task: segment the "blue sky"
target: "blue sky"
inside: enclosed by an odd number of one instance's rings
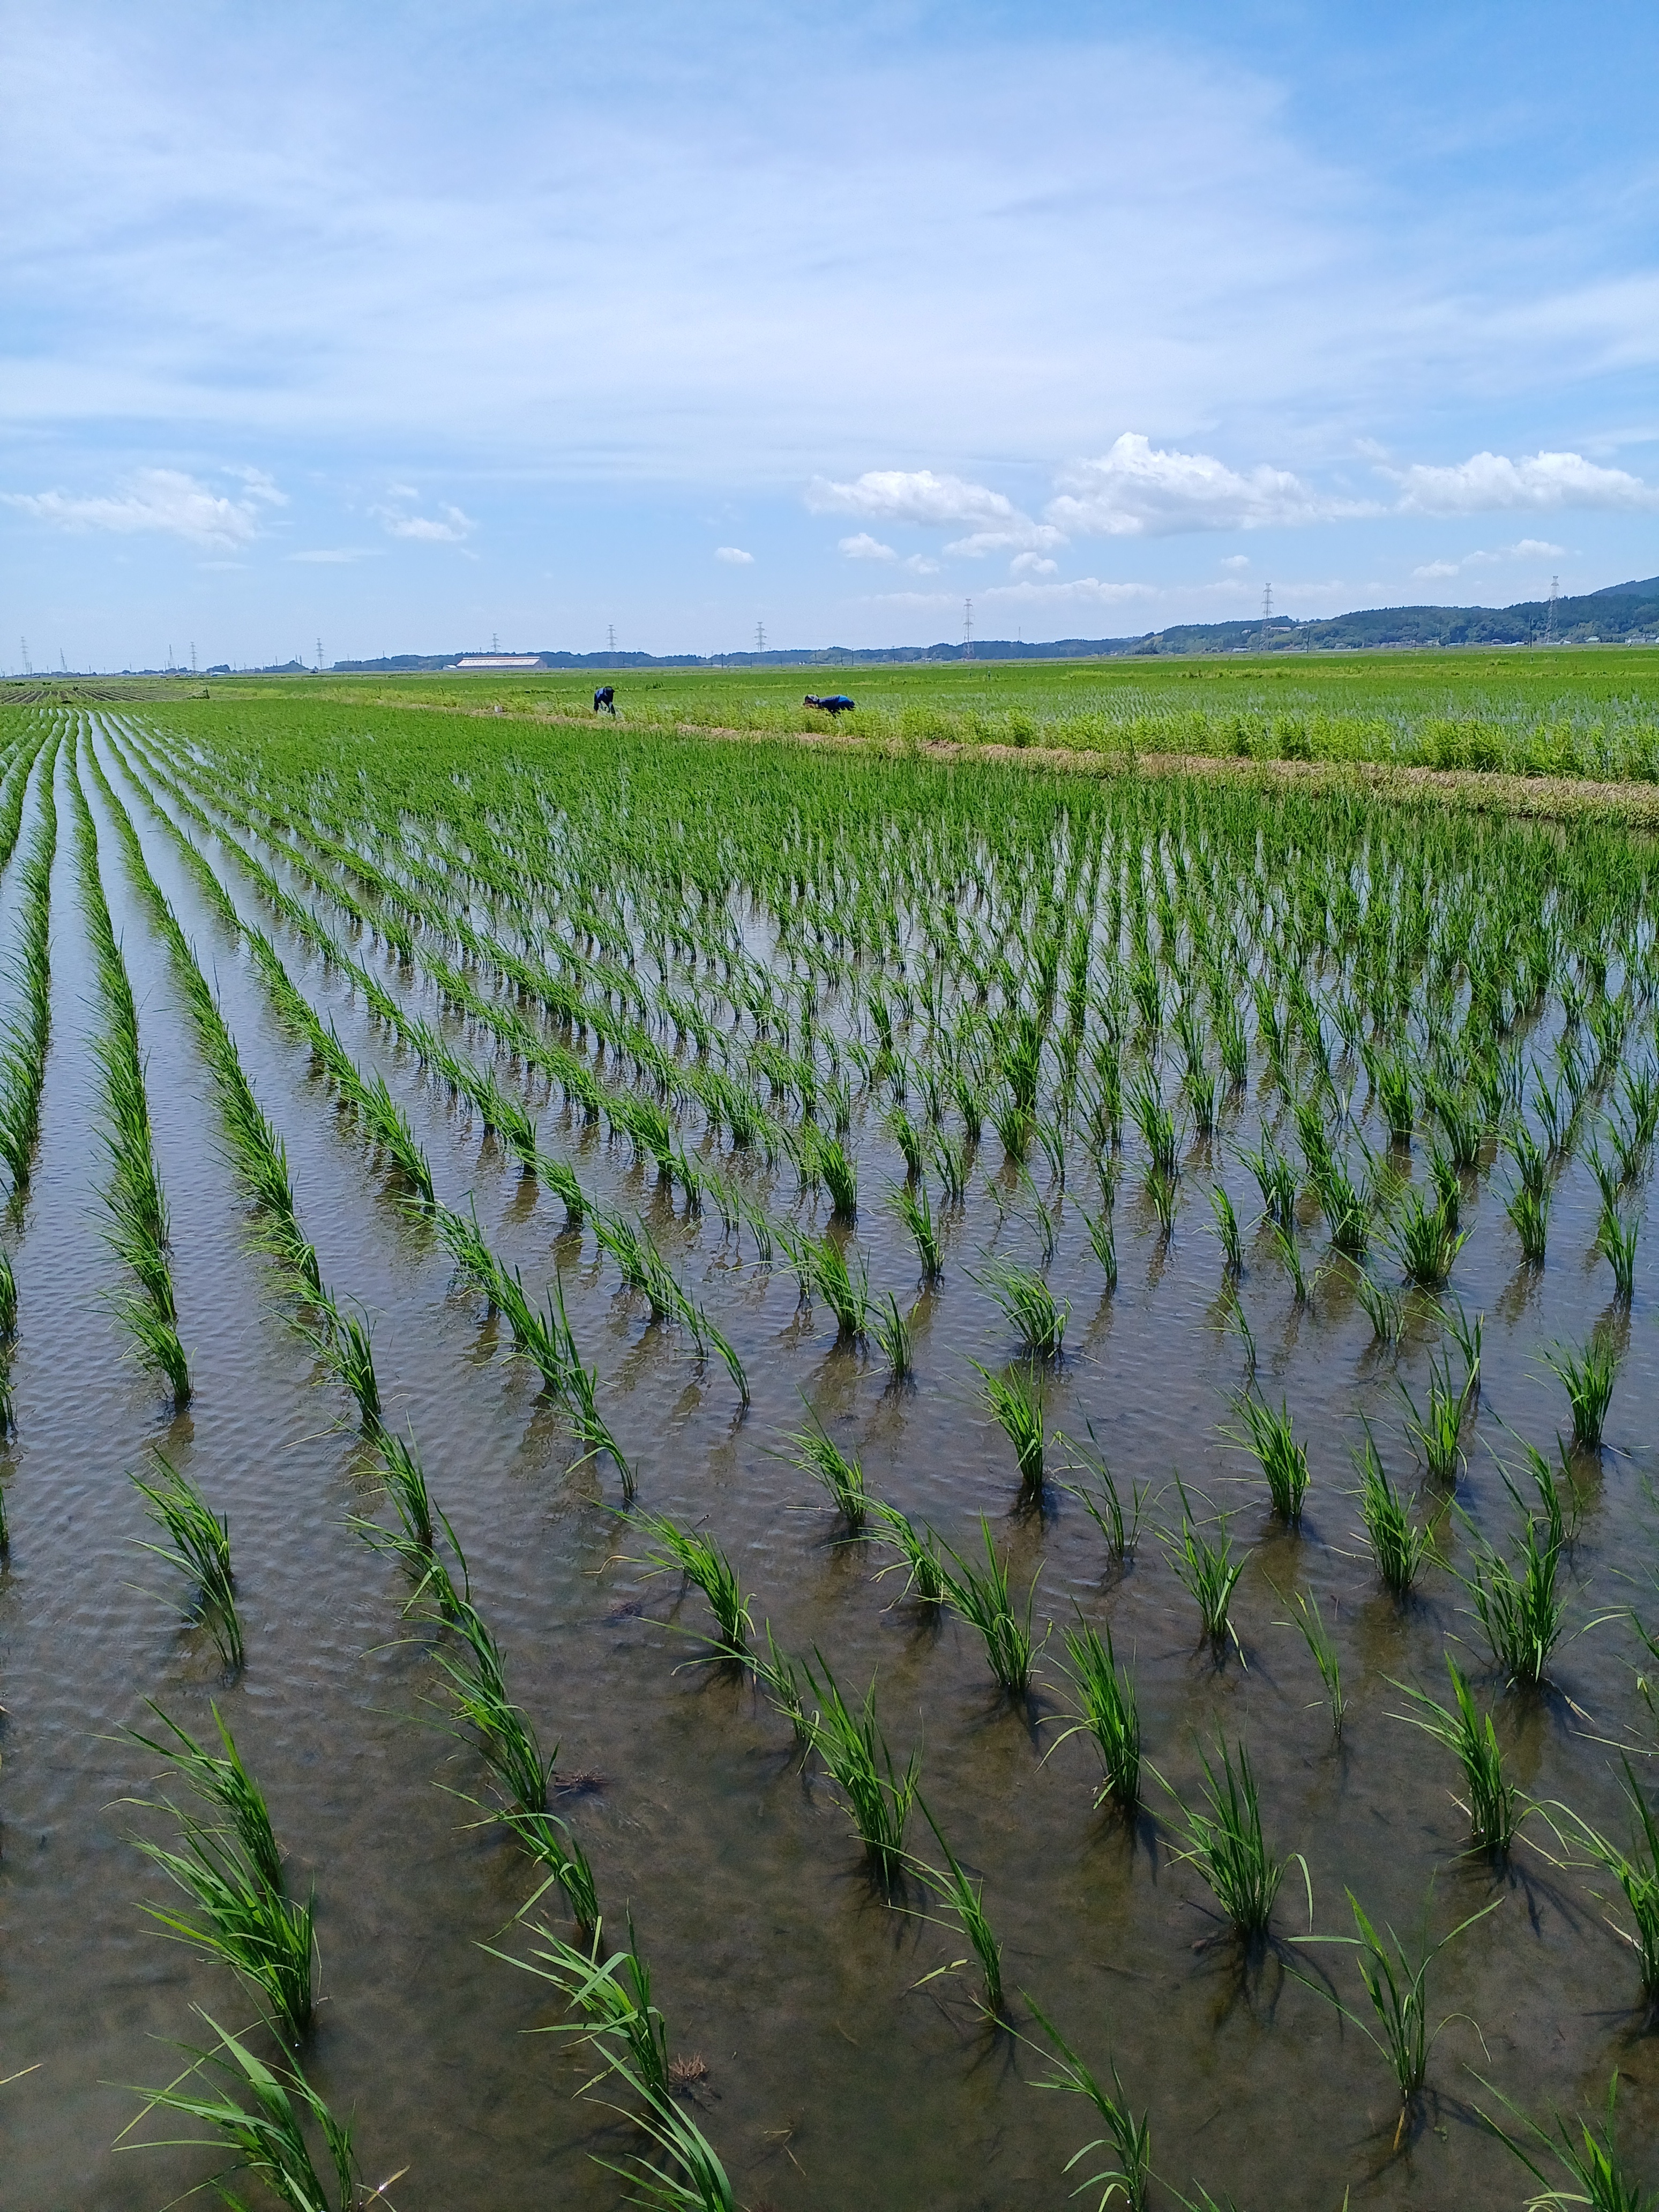
[[[1260,609],[1306,616],[1418,599],[1496,604],[1659,572],[1659,153],[1650,119],[1659,14],[1606,6],[1021,5],[307,5],[0,3],[7,94],[0,151],[0,666],[140,666],[195,647],[202,665],[489,645],[684,651],[788,644],[918,642],[960,635],[965,597],[981,635],[1112,635]]]

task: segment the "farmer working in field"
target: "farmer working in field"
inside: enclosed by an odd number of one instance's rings
[[[803,703],[826,712],[833,718],[854,708],[854,701],[845,695],[835,695],[821,697],[806,694]]]

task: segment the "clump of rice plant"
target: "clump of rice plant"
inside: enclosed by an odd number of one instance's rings
[[[901,1381],[913,1372],[914,1361],[910,1320],[900,1309],[896,1297],[889,1291],[879,1305],[871,1331],[882,1354],[887,1361],[895,1382]]]
[[[1102,1762],[1103,1780],[1093,1802],[1097,1808],[1110,1800],[1123,1814],[1133,1814],[1140,1801],[1141,1727],[1133,1678],[1115,1658],[1109,1625],[1103,1634],[1090,1624],[1079,1622],[1078,1629],[1062,1631],[1068,1662],[1066,1668],[1075,1696],[1070,1723],[1055,1740],[1053,1750],[1075,1735],[1086,1734],[1093,1739]]]
[[[1041,1503],[1045,1477],[1045,1434],[1043,1413],[1035,1375],[1000,1377],[976,1361],[972,1363],[983,1378],[987,1403],[1013,1446],[1019,1474],[1022,1499],[1030,1504]]]
[[[1298,1240],[1293,1225],[1288,1227],[1275,1221],[1271,1225],[1272,1239],[1290,1276],[1294,1302],[1299,1306],[1309,1304],[1317,1279],[1310,1279],[1305,1271]]]
[[[1185,1488],[1177,1477],[1176,1486],[1182,1507],[1181,1529],[1158,1532],[1172,1568],[1199,1607],[1201,1635],[1218,1658],[1230,1638],[1242,1659],[1243,1649],[1231,1620],[1231,1603],[1246,1561],[1233,1555],[1226,1515],[1212,1516],[1219,1525],[1218,1541],[1204,1534],[1206,1525],[1194,1522]]]
[[[992,1262],[973,1278],[992,1297],[1016,1331],[1029,1358],[1035,1359],[1059,1358],[1070,1306],[1056,1300],[1043,1277],[1012,1264]]]
[[[1455,1939],[1504,1902],[1495,1898],[1431,1946],[1425,1921],[1413,1957],[1391,1926],[1380,1934],[1351,1889],[1346,1893],[1358,1934],[1347,1936],[1305,1936],[1292,1939],[1300,1944],[1328,1944],[1352,1948],[1375,2024],[1313,1978],[1299,1974],[1305,1985],[1322,1996],[1383,2056],[1393,2073],[1401,2104],[1393,2145],[1398,2150],[1426,2080],[1429,2056],[1449,2020],[1430,2026],[1427,1978],[1433,1962]]]
[[[945,1571],[939,1558],[938,1541],[932,1530],[919,1531],[907,1516],[886,1502],[870,1499],[869,1510],[878,1525],[869,1532],[871,1540],[897,1553],[897,1559],[878,1571],[877,1579],[902,1567],[907,1577],[903,1594],[926,1607],[938,1607],[946,1598]]]
[[[144,2110],[117,2141],[130,2148],[197,2147],[232,2152],[235,2160],[230,2172],[245,2172],[259,2179],[287,2212],[351,2212],[384,2197],[389,2182],[366,2192],[348,2124],[339,2120],[290,2059],[279,2076],[239,2038],[198,2008],[198,2015],[217,2039],[216,2048],[191,2052],[192,2064],[165,2088],[133,2091],[144,2099]],[[210,2130],[203,2136],[126,2144],[125,2138],[155,2109]],[[307,2139],[310,2129],[321,2136],[324,2154],[320,2166]],[[222,2185],[228,2175],[218,2177],[222,2203],[234,2206],[242,2203]]]
[[[179,1887],[195,1911],[147,1904],[143,1909],[171,1936],[200,1954],[222,1960],[252,1987],[267,2008],[270,2025],[286,2040],[297,2044],[309,2026],[313,2004],[314,1899],[292,1900],[253,1868],[234,1836],[184,1814],[180,1818],[182,1851],[173,1851],[141,1838],[137,1847]]]
[[[943,1254],[925,1186],[918,1177],[915,1182],[893,1185],[890,1194],[893,1211],[915,1240],[924,1277],[935,1281],[943,1271]]]
[[[1534,1689],[1545,1680],[1550,1656],[1561,1634],[1566,1607],[1557,1588],[1560,1543],[1554,1533],[1540,1548],[1536,1525],[1528,1515],[1522,1528],[1520,1571],[1490,1546],[1476,1540],[1471,1572],[1457,1577],[1468,1595],[1494,1657],[1511,1683]]]
[[[810,1723],[811,1744],[839,1791],[865,1850],[872,1870],[884,1889],[890,1890],[905,1866],[904,1830],[920,1785],[920,1759],[914,1751],[902,1772],[896,1768],[876,1717],[874,1680],[858,1711],[848,1708],[834,1677],[819,1656],[817,1671],[808,1667],[805,1676],[820,1705]]]
[[[830,1436],[818,1416],[808,1407],[811,1426],[789,1435],[787,1440],[794,1449],[788,1455],[791,1462],[819,1480],[842,1518],[846,1534],[856,1537],[863,1529],[870,1501],[860,1462],[843,1454]]]
[[[1454,1384],[1449,1358],[1431,1359],[1430,1364],[1427,1413],[1420,1410],[1401,1382],[1400,1387],[1407,1408],[1406,1429],[1422,1453],[1429,1480],[1454,1487],[1461,1469],[1467,1464],[1460,1442],[1478,1376],[1478,1368],[1468,1371],[1462,1385]]]
[[[1559,1824],[1551,1820],[1565,1847],[1583,1851],[1589,1863],[1612,1876],[1622,1894],[1632,1926],[1630,1929],[1611,1922],[1616,1932],[1636,1954],[1642,1993],[1650,2015],[1659,2008],[1659,1822],[1646,1802],[1626,1755],[1621,1757],[1625,1790],[1634,1820],[1634,1839],[1630,1851],[1595,1829],[1572,1809],[1557,1802],[1553,1808],[1568,1826],[1564,1837]]]
[[[1357,1299],[1372,1323],[1376,1337],[1384,1345],[1397,1343],[1403,1331],[1405,1315],[1404,1300],[1398,1291],[1378,1282],[1364,1267],[1355,1269],[1354,1288]]]
[[[1426,1205],[1420,1191],[1413,1188],[1406,1192],[1403,1213],[1395,1228],[1395,1247],[1400,1262],[1411,1281],[1425,1287],[1437,1288],[1447,1279],[1468,1233],[1457,1228],[1455,1210],[1449,1211],[1444,1196],[1432,1207]]]
[[[1291,1527],[1299,1527],[1310,1477],[1305,1447],[1296,1440],[1286,1403],[1276,1413],[1256,1395],[1246,1391],[1234,1403],[1243,1429],[1228,1432],[1256,1457],[1267,1484],[1274,1512]]]
[[[501,1808],[501,1817],[531,1860],[548,1869],[547,1882],[556,1883],[564,1896],[580,1934],[591,1946],[598,1934],[601,1919],[595,1875],[584,1850],[566,1823],[547,1811],[527,1812],[515,1804]],[[538,1890],[523,1909],[527,1914],[543,1892]]]
[[[58,739],[51,741],[40,785],[39,812],[29,848],[20,871],[23,896],[15,971],[19,1009],[0,1033],[0,1151],[15,1196],[27,1191],[39,1129],[40,1105],[51,1024],[50,910],[52,867],[57,843],[57,816],[53,789]]]
[[[1553,2114],[1553,2134],[1540,2127],[1482,2077],[1477,2075],[1544,2154],[1553,2158],[1565,2180],[1553,2185],[1549,2173],[1523,2142],[1512,2136],[1483,2112],[1480,2116],[1540,2184],[1541,2193],[1529,2201],[1528,2212],[1565,2212],[1568,2206],[1586,2206],[1593,2212],[1659,2212],[1659,2192],[1650,2192],[1619,2148],[1616,2108],[1619,2070],[1616,2065],[1609,2080],[1605,2122],[1599,2130],[1588,2119],[1580,2119],[1577,2140],[1565,2118],[1559,2112]]]
[[[747,1663],[754,1625],[748,1600],[743,1592],[737,1571],[720,1547],[696,1532],[683,1530],[666,1516],[635,1510],[632,1521],[659,1546],[647,1561],[653,1572],[679,1571],[686,1581],[702,1590],[710,1607],[720,1634],[710,1641],[714,1659]]]
[[[1076,2151],[1063,2170],[1068,2173],[1095,2154],[1104,2151],[1116,2161],[1088,2176],[1073,2193],[1079,2195],[1101,2188],[1100,2210],[1120,2197],[1128,2212],[1145,2212],[1151,2183],[1151,2132],[1147,2113],[1135,2118],[1115,2063],[1112,2064],[1109,2091],[1088,2068],[1034,2002],[1030,2009],[1054,2045],[1055,2074],[1033,2086],[1079,2094],[1095,2109],[1106,2131]]]
[[[1037,1574],[1033,1577],[1022,1616],[1012,1599],[1007,1562],[997,1555],[987,1519],[980,1517],[987,1565],[982,1573],[951,1547],[945,1547],[957,1571],[944,1570],[944,1601],[982,1637],[992,1673],[1000,1687],[1011,1696],[1024,1696],[1030,1687],[1036,1648],[1031,1627]]]
[[[452,1621],[466,1656],[460,1662],[441,1650],[434,1656],[448,1682],[457,1720],[477,1729],[479,1750],[509,1806],[527,1815],[544,1813],[557,1752],[544,1756],[528,1717],[508,1698],[502,1656],[494,1635],[473,1606],[463,1602]]]
[[[1289,1862],[1276,1859],[1265,1844],[1257,1788],[1245,1745],[1238,1743],[1236,1758],[1224,1739],[1218,1739],[1219,1771],[1200,1749],[1202,1805],[1190,1805],[1177,1796],[1176,1802],[1186,1830],[1186,1846],[1177,1856],[1194,1865],[1207,1882],[1227,1923],[1240,1939],[1250,1943],[1266,1936],[1275,1900]]]
[[[1504,1777],[1501,1751],[1491,1716],[1478,1715],[1468,1680],[1449,1653],[1445,1659],[1454,1692],[1454,1707],[1443,1708],[1425,1692],[1403,1684],[1397,1684],[1418,1710],[1399,1717],[1419,1727],[1459,1759],[1468,1794],[1468,1801],[1455,1800],[1469,1817],[1474,1848],[1500,1862],[1507,1854],[1519,1824],[1518,1791]]]
[[[597,1936],[586,1951],[571,1944],[544,1925],[533,1925],[528,1958],[486,1947],[493,1954],[552,1984],[574,2017],[542,2031],[585,2042],[609,2070],[616,2070],[649,2099],[667,2105],[672,2087],[665,2022],[652,1999],[650,1968],[637,1949],[630,1926],[629,1947],[601,1958]]]
[[[1132,1480],[1127,1508],[1116,1480],[1100,1451],[1058,1432],[1055,1439],[1079,1455],[1081,1464],[1076,1471],[1092,1475],[1100,1486],[1099,1497],[1082,1485],[1064,1486],[1085,1507],[1106,1540],[1110,1557],[1121,1571],[1135,1557],[1141,1517],[1149,1493],[1147,1487]],[[1096,1443],[1092,1424],[1086,1422],[1092,1445]]]
[[[1118,1262],[1115,1249],[1114,1224],[1109,1205],[1105,1205],[1097,1214],[1080,1207],[1091,1249],[1102,1267],[1109,1292],[1115,1289],[1118,1278]]]
[[[827,1303],[836,1317],[841,1339],[848,1341],[864,1333],[867,1326],[870,1305],[867,1270],[860,1256],[855,1267],[850,1266],[843,1249],[829,1237],[807,1243],[805,1252],[810,1267],[811,1289]]]
[[[1600,1221],[1596,1243],[1613,1271],[1615,1302],[1627,1307],[1633,1298],[1634,1271],[1640,1224],[1638,1216],[1622,1217],[1610,1206],[1604,1210]]]
[[[216,1704],[210,1708],[222,1749],[220,1754],[208,1750],[156,1705],[146,1700],[165,1734],[155,1738],[136,1729],[126,1731],[132,1741],[164,1760],[188,1783],[201,1801],[223,1813],[229,1824],[229,1832],[253,1876],[275,1892],[283,1887],[283,1858],[262,1790],[241,1758],[230,1731]]]
[[[1546,1364],[1566,1388],[1572,1419],[1572,1433],[1574,1444],[1585,1450],[1599,1449],[1617,1373],[1618,1352],[1610,1334],[1598,1329],[1580,1350],[1558,1345],[1546,1355]]]
[[[1212,1206],[1215,1218],[1216,1233],[1221,1246],[1225,1272],[1235,1275],[1242,1272],[1243,1265],[1240,1228],[1232,1200],[1224,1187],[1218,1183],[1212,1185],[1210,1193]]]
[[[1360,1500],[1364,1529],[1384,1588],[1397,1599],[1404,1599],[1411,1591],[1424,1560],[1437,1556],[1430,1531],[1413,1523],[1407,1501],[1390,1481],[1383,1468],[1368,1427],[1363,1445],[1355,1454],[1356,1467],[1361,1479]]]
[[[1241,1148],[1240,1155],[1257,1182],[1261,1198],[1264,1219],[1277,1224],[1281,1229],[1289,1227],[1292,1220],[1296,1198],[1296,1175],[1291,1163],[1275,1149],[1270,1138],[1264,1136],[1258,1149]]]
[[[179,1566],[191,1584],[192,1593],[185,1618],[207,1629],[227,1670],[240,1670],[245,1656],[241,1626],[237,1611],[228,1518],[216,1517],[191,1480],[158,1450],[154,1454],[157,1469],[148,1480],[135,1473],[131,1479],[146,1503],[147,1515],[167,1540],[163,1544],[143,1542],[143,1548]]]
[[[1340,1654],[1316,1603],[1310,1603],[1304,1592],[1297,1592],[1293,1597],[1294,1619],[1276,1624],[1299,1629],[1320,1675],[1332,1718],[1333,1732],[1339,1739],[1342,1734],[1346,1704],[1340,1678]]]
[[[358,1408],[363,1434],[378,1442],[384,1431],[383,1407],[374,1358],[372,1329],[364,1317],[343,1311],[325,1291],[319,1291],[313,1302],[318,1317],[314,1325],[302,1326],[301,1332],[328,1372],[350,1393]]]
[[[988,2019],[1000,2023],[1006,2018],[1006,2002],[1001,1972],[1001,1948],[982,1906],[983,1881],[971,1881],[955,1857],[925,1802],[916,1800],[945,1858],[946,1866],[943,1871],[919,1861],[913,1862],[916,1872],[941,1903],[949,1907],[957,1925],[969,1943],[981,1972],[983,2008]],[[953,1972],[958,1961],[936,1972]]]
[[[1545,1261],[1551,1195],[1547,1188],[1538,1191],[1525,1184],[1510,1194],[1505,1203],[1505,1211],[1519,1237],[1523,1260],[1529,1265],[1540,1265]]]

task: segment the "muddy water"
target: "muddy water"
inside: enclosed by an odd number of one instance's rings
[[[994,1146],[950,1231],[942,1285],[921,1302],[914,1384],[797,1309],[793,1277],[686,1224],[629,1156],[545,1107],[542,1137],[602,1200],[640,1211],[737,1346],[755,1384],[743,1418],[723,1368],[703,1370],[368,1018],[336,975],[276,932],[289,968],[364,1066],[381,1066],[428,1151],[441,1197],[475,1200],[490,1238],[531,1285],[563,1270],[571,1322],[636,1464],[642,1503],[708,1527],[737,1561],[781,1644],[817,1647],[850,1690],[878,1676],[883,1726],[901,1755],[919,1745],[929,1808],[975,1875],[1003,1943],[1010,1982],[1151,2111],[1155,2168],[1190,2196],[1200,2183],[1245,2209],[1520,2203],[1519,2172],[1474,2118],[1476,2068],[1534,2111],[1603,2094],[1616,2063],[1628,2140],[1659,2133],[1659,2053],[1640,2034],[1631,1959],[1581,1877],[1523,1850],[1506,1876],[1461,1860],[1449,1756],[1396,1719],[1395,1677],[1438,1688],[1449,1636],[1495,1695],[1457,1584],[1443,1572],[1403,1612],[1378,1594],[1358,1538],[1348,1449],[1368,1415],[1392,1473],[1408,1473],[1401,1382],[1423,1398],[1434,1334],[1410,1334],[1396,1361],[1331,1285],[1293,1308],[1282,1268],[1258,1240],[1243,1285],[1266,1390],[1293,1408],[1314,1469],[1298,1539],[1268,1522],[1250,1466],[1218,1432],[1243,1376],[1196,1159],[1167,1249],[1127,1179],[1117,1212],[1121,1281],[1105,1296],[1071,1199],[1050,1279],[1072,1305],[1066,1357],[1047,1387],[1051,1424],[1087,1420],[1119,1475],[1160,1485],[1177,1470],[1236,1513],[1248,1549],[1235,1614],[1247,1665],[1195,1650],[1195,1616],[1149,1532],[1133,1570],[1108,1574],[1098,1532],[1068,1497],[1041,1521],[1014,1518],[1012,1455],[987,1418],[970,1357],[995,1364],[1016,1348],[969,1272],[992,1249],[1036,1257],[982,1189]],[[475,1757],[445,1734],[422,1632],[402,1626],[402,1584],[346,1525],[368,1501],[338,1392],[318,1387],[307,1347],[270,1307],[167,959],[131,894],[101,805],[105,878],[139,1000],[183,1331],[198,1393],[171,1419],[99,1303],[117,1279],[98,1234],[92,983],[66,838],[54,878],[56,1026],[40,1169],[15,1252],[23,1325],[1,1595],[6,1765],[0,1779],[0,2096],[6,2204],[28,2208],[143,2207],[166,2202],[212,2167],[204,2151],[113,2152],[137,2100],[115,2084],[165,2081],[192,2006],[240,2026],[252,2015],[224,1972],[170,1944],[138,1909],[166,1893],[130,1843],[156,1768],[118,1740],[147,1699],[198,1730],[218,1697],[267,1792],[298,1883],[315,1877],[325,2002],[310,2072],[340,2109],[355,2108],[365,2169],[405,2212],[613,2204],[619,2186],[586,2154],[625,2156],[629,2134],[572,2094],[585,2076],[531,1979],[479,1947],[495,1941],[532,1887],[523,1860],[463,1800],[480,1788]],[[492,1325],[451,1286],[440,1250],[272,1019],[241,954],[107,754],[157,876],[213,976],[261,1101],[288,1143],[301,1216],[337,1293],[373,1315],[382,1387],[464,1544],[515,1692],[563,1767],[592,1778],[564,1804],[594,1863],[607,1909],[633,1912],[674,2048],[707,2062],[696,2095],[744,2204],[801,2208],[1058,2205],[1066,2160],[1096,2131],[1076,2100],[1037,2091],[1039,2057],[986,2028],[965,1974],[927,1980],[961,1940],[872,1898],[844,1816],[752,1692],[689,1662],[702,1603],[625,1556],[640,1549],[607,1508],[615,1480],[572,1467],[568,1432]],[[1392,2082],[1375,2052],[1289,1972],[1308,1923],[1300,1869],[1280,1895],[1279,1944],[1240,1963],[1199,1879],[1174,1858],[1168,1797],[1132,1831],[1091,1810],[1092,1756],[1076,1739],[1044,1760],[1060,1711],[1052,1647],[1030,1708],[994,1696],[981,1646],[956,1626],[928,1626],[834,1528],[811,1484],[776,1455],[805,1397],[878,1492],[965,1549],[987,1514],[1022,1584],[1040,1570],[1036,1618],[1105,1620],[1133,1658],[1149,1759],[1189,1796],[1199,1742],[1243,1735],[1261,1785],[1270,1842],[1306,1857],[1318,1929],[1347,1925],[1345,1885],[1376,1914],[1442,1930],[1496,1895],[1500,1909],[1443,1956],[1435,2008],[1466,2016],[1447,2030],[1421,2124],[1396,2155]],[[1547,1345],[1583,1339],[1610,1286],[1589,1258],[1596,1194],[1577,1163],[1558,1188],[1540,1276],[1517,1272],[1516,1249],[1489,1173],[1469,1183],[1455,1288],[1486,1319],[1484,1389],[1459,1502],[1490,1534],[1513,1520],[1493,1449],[1515,1455],[1504,1425],[1547,1449],[1565,1422]],[[1652,1747],[1631,1631],[1612,1622],[1565,1647],[1558,1692],[1498,1704],[1515,1778],[1623,1834],[1607,1741]],[[1583,1528],[1574,1560],[1571,1626],[1644,1595],[1659,1510],[1648,1490],[1658,1409],[1649,1266],[1640,1263],[1608,1450],[1583,1466]],[[230,1517],[250,1663],[239,1683],[155,1595],[170,1576],[134,1548],[146,1533],[127,1472],[166,1449]],[[909,1297],[915,1254],[878,1202],[902,1170],[874,1116],[855,1128],[864,1197],[857,1231],[877,1286]],[[1295,1589],[1334,1620],[1351,1708],[1334,1746],[1300,1638],[1280,1625]],[[271,927],[233,861],[212,854],[243,912]],[[387,987],[434,1022],[441,1010],[389,964]],[[1342,1995],[1359,1998],[1347,1954],[1321,1954]]]

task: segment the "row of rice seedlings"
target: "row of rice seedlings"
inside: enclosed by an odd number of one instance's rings
[[[245,1662],[245,1646],[237,1607],[228,1517],[216,1516],[188,1476],[158,1450],[154,1453],[155,1468],[148,1479],[135,1474],[131,1479],[145,1501],[147,1515],[167,1540],[165,1545],[145,1541],[143,1548],[179,1567],[187,1578],[191,1593],[184,1617],[193,1626],[205,1626],[228,1672],[240,1672]]]
[[[74,811],[82,896],[97,970],[105,1028],[93,1047],[103,1075],[104,1125],[101,1135],[111,1172],[102,1196],[111,1220],[106,1233],[111,1249],[130,1270],[138,1291],[115,1297],[115,1309],[132,1339],[139,1361],[166,1378],[179,1407],[192,1395],[188,1363],[180,1337],[168,1252],[168,1218],[153,1146],[135,1006],[125,966],[116,940],[100,879],[97,833],[72,759],[69,787]]]
[[[290,2048],[300,2044],[311,2023],[315,1997],[314,1887],[303,1902],[288,1895],[278,1849],[262,1794],[242,1764],[228,1730],[215,1712],[226,1755],[216,1759],[168,1721],[175,1742],[137,1739],[171,1761],[216,1818],[204,1820],[164,1799],[160,1801],[179,1822],[182,1850],[172,1850],[140,1837],[137,1847],[163,1872],[188,1901],[185,1907],[147,1904],[143,1909],[167,1934],[198,1954],[222,1960],[252,1990],[263,2008],[269,2027]]]
[[[943,1869],[913,1856],[910,1866],[939,1901],[951,1911],[952,1923],[968,1940],[981,1972],[981,2007],[987,2019],[997,2026],[1007,2023],[1008,2004],[1002,1974],[1002,1948],[983,1905],[983,1881],[969,1877],[952,1851],[924,1800],[916,1800],[946,1863]],[[956,1960],[921,1978],[918,1988],[968,1962]],[[935,1915],[921,1914],[921,1917],[937,1920]]]
[[[44,755],[40,774],[37,820],[20,873],[21,893],[17,950],[10,979],[18,1003],[0,1036],[0,1149],[15,1198],[27,1193],[39,1132],[40,1102],[51,1027],[50,905],[52,870],[57,842],[55,778],[59,741],[55,736]]]

